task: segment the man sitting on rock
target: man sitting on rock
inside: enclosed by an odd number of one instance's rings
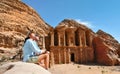
[[[48,52],[44,49],[45,50],[41,50],[38,46],[38,45],[35,40],[36,40],[36,37],[34,33],[32,31],[29,35],[29,37],[26,41],[23,47],[23,61],[26,62],[38,63],[40,65],[46,68],[47,70],[49,67],[49,52]],[[44,60],[44,62],[45,66],[41,65],[41,61]]]

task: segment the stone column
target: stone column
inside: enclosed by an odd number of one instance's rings
[[[66,63],[66,48],[64,48],[64,63]]]
[[[54,54],[52,50],[50,52],[50,59],[51,57],[50,63],[50,67],[54,65],[55,64],[54,59]]]
[[[85,63],[87,63],[88,59],[88,55],[87,57],[88,53],[88,51],[87,53],[88,49],[86,47],[85,50]]]
[[[66,46],[66,42],[65,31],[64,32],[64,46]]]
[[[69,58],[68,62],[70,63],[71,62],[70,57],[70,49],[68,49],[68,60]]]
[[[60,49],[59,47],[58,51],[59,59],[59,64],[61,64],[61,56],[60,53],[61,55]]]
[[[82,57],[83,53],[82,51],[84,50],[81,48],[80,49],[80,58],[81,58],[80,62],[82,65],[83,61],[83,55]]]
[[[66,63],[66,47],[62,48],[64,49],[64,63]],[[64,36],[64,46],[66,46],[66,41],[65,32],[65,30],[63,34]]]
[[[45,49],[45,36],[43,36],[43,49]]]
[[[90,47],[92,47],[92,36],[90,35],[89,34],[90,38]]]
[[[73,49],[75,50],[74,56],[76,64],[77,63],[79,63],[79,57],[78,52],[79,52],[78,48]]]
[[[62,46],[61,45],[60,33],[58,33],[58,46]]]
[[[89,46],[92,47],[92,38],[90,34],[89,36],[90,40],[89,38],[90,42],[89,40]]]
[[[66,48],[66,63],[70,63],[70,49],[68,48]]]
[[[84,47],[88,46],[86,44],[86,35],[84,31]]]
[[[51,33],[51,46],[54,46],[54,33]]]
[[[81,48],[83,46],[82,41],[82,39],[80,35],[79,38],[80,42],[79,40],[80,43],[79,44]]]

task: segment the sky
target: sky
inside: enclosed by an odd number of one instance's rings
[[[120,31],[119,33],[120,27],[120,0],[23,0],[21,1],[32,7],[40,16],[44,21],[54,27],[56,27],[62,20],[67,19],[73,19],[84,24],[90,28],[95,32],[96,32],[100,29],[110,34],[116,39],[120,42]]]

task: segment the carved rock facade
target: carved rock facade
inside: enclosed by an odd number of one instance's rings
[[[50,33],[51,39],[50,49],[51,53],[51,59],[52,63],[58,64],[63,63],[70,63],[72,61],[78,63],[84,63],[93,62],[94,60],[94,50],[92,44],[92,39],[93,39],[95,34],[91,30],[86,27],[82,25],[81,25],[75,21],[73,20],[68,20],[66,19],[60,23],[54,30],[54,31]]]
[[[95,63],[95,62],[100,64],[107,65],[116,65],[120,64],[119,54],[118,49],[119,51],[119,43],[110,35],[100,30],[96,33],[95,33],[90,29],[83,25],[73,20],[66,19],[62,21],[54,30],[50,32],[50,48],[49,48],[51,52],[51,64],[55,64],[68,63],[72,62],[81,63],[91,63],[89,62]]]

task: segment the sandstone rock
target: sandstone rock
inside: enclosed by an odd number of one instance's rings
[[[39,66],[35,64],[29,63],[19,62],[15,62],[13,63],[9,63],[5,64],[0,67],[0,74],[52,74],[50,72]]]
[[[44,21],[35,11],[35,10],[28,6],[24,3],[19,0],[0,0],[0,47],[3,47],[5,49],[9,48],[11,52],[12,49],[19,50],[21,50],[21,45],[22,47],[25,38],[29,30],[33,30],[34,32],[40,36],[47,36],[47,35],[52,27],[45,22]]]
[[[118,64],[117,60],[119,59],[118,56],[118,54],[114,51],[116,50],[112,50],[115,48],[111,48],[107,45],[106,45],[102,39],[99,38],[101,37],[95,37],[93,41],[94,48],[95,52],[95,58],[97,63],[107,65],[114,65]]]
[[[114,37],[107,33],[101,30],[100,29],[97,33],[97,34],[104,42],[106,44],[110,47],[115,48],[113,49],[118,50],[118,48],[119,44],[117,40],[114,39]]]
[[[100,29],[97,33],[98,37],[100,37],[101,41],[102,40],[106,47],[110,49],[110,50],[107,51],[110,52],[111,55],[109,56],[113,57],[114,55],[114,59],[116,62],[116,60],[118,61],[113,64],[119,64],[120,63],[119,59],[120,55],[120,47],[119,49],[120,45],[118,41],[114,39],[114,37],[107,33],[101,30]],[[101,46],[101,48],[102,48],[102,47]],[[104,50],[104,49],[103,48],[103,50]]]
[[[23,41],[26,36],[28,31],[28,28],[32,30],[38,34],[42,36],[42,35],[46,35],[48,34],[51,27],[43,21],[44,20],[40,18],[42,17],[38,17],[40,16],[30,7],[20,1],[16,0],[1,0],[0,3],[0,18],[1,16],[0,21],[0,47],[18,47],[17,44],[18,46],[20,42],[23,42],[22,39]]]
[[[120,56],[120,44],[119,44],[117,52],[118,52],[119,58]]]

